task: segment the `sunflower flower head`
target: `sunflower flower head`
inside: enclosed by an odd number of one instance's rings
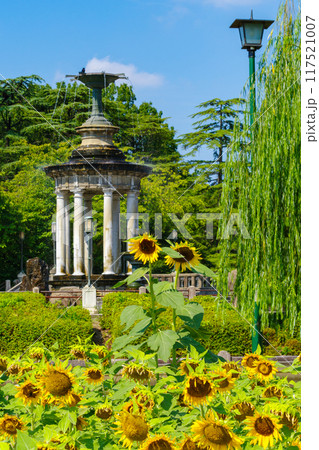
[[[183,243],[176,243],[174,246],[170,247],[182,256],[178,257],[172,257],[168,255],[164,257],[166,262],[169,266],[175,266],[175,271],[179,270],[184,271],[188,268],[194,267],[199,264],[201,257],[197,251],[195,247],[191,246],[187,241]]]
[[[159,435],[155,435],[154,437],[151,437],[146,441],[142,445],[139,450],[176,450],[175,442],[174,441],[163,434]]]
[[[179,450],[200,450],[200,448],[189,436],[185,436],[184,440],[182,441],[180,445]]]
[[[18,417],[5,414],[4,417],[0,418],[0,437],[4,439],[8,438],[14,440],[16,439],[17,433],[18,430],[22,430],[24,429],[24,425],[23,423]]]
[[[278,399],[283,397],[283,393],[281,389],[276,386],[269,386],[264,390],[263,395],[264,398],[268,398],[277,397]]]
[[[244,401],[243,402],[235,403],[231,408],[231,410],[236,410],[240,413],[235,415],[235,419],[241,422],[247,418],[248,417],[253,416],[255,411],[255,407],[252,403]]]
[[[103,382],[104,380],[104,376],[101,370],[102,369],[100,369],[96,367],[85,369],[84,376],[86,380],[89,384],[99,384]]]
[[[246,424],[247,436],[254,438],[249,442],[253,445],[258,445],[266,449],[268,446],[273,447],[274,443],[282,439],[280,434],[280,430],[283,425],[279,423],[278,419],[272,416],[265,414],[261,414],[256,411],[253,417],[247,417],[245,421]]]
[[[8,361],[6,357],[0,357],[0,373],[2,373],[6,371],[7,370],[8,362]]]
[[[198,366],[199,366],[199,362],[194,360],[190,360],[186,359],[186,360],[181,362],[179,369],[182,375],[183,375],[189,376],[191,371],[192,372],[195,371]]]
[[[186,381],[185,388],[183,392],[183,401],[194,406],[208,403],[214,394],[213,386],[209,379],[203,376],[198,376],[189,376]]]
[[[123,376],[140,383],[147,382],[152,378],[156,378],[153,372],[146,367],[140,364],[134,363],[132,363],[124,367],[123,372]]]
[[[232,377],[232,373],[228,372],[224,369],[218,372],[212,376],[212,379],[214,383],[214,389],[218,392],[224,392],[231,391],[234,386],[235,382],[236,379]]]
[[[16,389],[18,389],[18,393],[16,395],[17,398],[21,398],[24,404],[24,405],[28,405],[35,404],[37,403],[41,394],[41,393],[40,389],[32,382],[33,381],[27,380]]]
[[[134,255],[134,259],[141,260],[145,265],[147,262],[154,263],[158,258],[159,253],[161,249],[157,243],[157,239],[151,236],[144,232],[143,236],[139,236],[131,239],[128,242],[129,252]]]
[[[96,345],[92,347],[91,352],[97,354],[100,359],[103,359],[107,357],[108,353],[107,348],[103,346]]]
[[[30,348],[29,353],[30,358],[35,359],[33,360],[40,361],[44,356],[45,358],[45,350],[41,347],[35,347],[35,346]]]
[[[53,403],[62,405],[66,404],[68,405],[74,401],[73,396],[73,390],[75,386],[75,378],[70,369],[64,369],[60,363],[59,363],[54,366],[47,364],[46,370],[40,375],[38,384],[36,385],[42,390],[42,401],[49,404]]]
[[[241,362],[242,367],[243,366],[249,371],[253,369],[254,369],[254,363],[261,360],[261,358],[259,354],[255,353],[251,353],[249,354],[245,354]]]
[[[243,442],[243,440],[234,434],[229,427],[226,422],[216,419],[213,412],[211,411],[205,416],[207,417],[195,421],[191,429],[194,436],[194,441],[198,443],[199,447],[214,450],[223,450],[240,449]]]
[[[108,420],[111,416],[112,418],[113,413],[112,409],[108,406],[103,406],[101,407],[96,409],[95,412],[96,417],[97,417],[103,420]]]
[[[84,347],[80,345],[75,345],[71,348],[70,352],[71,356],[79,360],[86,360],[86,352]]]
[[[237,378],[240,376],[240,369],[239,365],[235,362],[228,361],[222,364],[222,370],[223,368],[226,372],[230,372],[231,373],[231,377],[236,379]]]
[[[115,432],[123,434],[120,439],[125,447],[131,448],[134,442],[140,443],[146,439],[148,435],[149,426],[145,421],[143,416],[138,414],[132,414],[126,411],[122,411],[120,414],[119,421],[115,422],[119,429]]]
[[[273,378],[275,373],[277,372],[277,368],[275,367],[274,363],[265,359],[262,359],[258,361],[255,361],[253,366],[252,373],[254,373],[260,381],[268,381]]]

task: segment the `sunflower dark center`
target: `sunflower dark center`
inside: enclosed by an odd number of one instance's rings
[[[264,375],[268,375],[272,373],[272,366],[270,364],[266,363],[260,363],[258,366],[258,372],[262,373]]]
[[[142,253],[147,254],[153,254],[156,249],[156,245],[154,241],[146,239],[143,239],[140,243],[140,249]]]
[[[94,380],[98,380],[100,379],[102,375],[100,371],[100,370],[91,369],[88,374],[89,378]]]
[[[187,439],[187,440],[183,445],[181,448],[181,450],[198,450],[199,448],[191,439]]]
[[[45,386],[46,388],[52,395],[57,396],[63,396],[67,394],[68,394],[72,387],[72,384],[70,379],[68,375],[57,371],[54,371],[47,376],[45,382]]]
[[[274,397],[281,398],[282,395],[282,391],[274,386],[271,386],[266,389],[264,393],[264,397],[269,398]]]
[[[206,396],[210,394],[212,389],[210,384],[209,381],[204,381],[196,377],[195,378],[190,380],[188,389],[187,390],[189,395],[193,397],[196,397],[201,398]]]
[[[272,435],[273,432],[275,428],[273,423],[270,418],[266,417],[259,417],[255,422],[254,426],[256,431],[260,434],[264,436],[267,436]]]
[[[227,378],[224,379],[218,382],[218,386],[221,388],[227,388],[229,385],[230,384]]]
[[[204,434],[207,439],[214,444],[223,445],[228,445],[231,441],[232,440],[231,436],[226,428],[220,425],[215,424],[211,424],[207,426],[206,426],[204,430]]]
[[[0,360],[0,371],[2,372],[6,371],[7,367],[6,361],[5,361],[1,359]]]
[[[246,361],[246,365],[251,368],[255,367],[254,366],[254,364],[257,360],[258,362],[258,357],[250,356]]]
[[[22,424],[15,418],[9,418],[4,421],[2,426],[4,431],[4,432],[10,435],[16,435],[18,430],[22,429]]]
[[[187,262],[191,261],[195,255],[192,250],[188,247],[180,247],[175,250],[183,256],[180,258],[173,258],[175,262],[181,262],[179,263]]]
[[[155,441],[150,443],[148,447],[148,450],[171,450],[172,448],[171,444],[167,441],[163,439],[158,439]]]
[[[28,398],[36,398],[37,394],[39,393],[39,389],[38,389],[33,385],[30,383],[23,387],[22,391],[24,396]]]
[[[105,420],[109,419],[112,415],[112,410],[109,408],[99,408],[101,409],[97,409],[96,414],[97,417],[102,419]]]

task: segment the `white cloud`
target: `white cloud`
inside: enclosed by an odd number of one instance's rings
[[[65,74],[64,74],[58,70],[55,73],[54,77],[54,81],[55,83],[63,81],[65,81]]]
[[[112,61],[107,57],[100,59],[94,57],[87,63],[86,68],[86,72],[101,72],[103,71],[109,73],[124,73],[130,80],[134,87],[158,87],[162,85],[164,80],[162,75],[156,74],[154,73],[140,72],[135,65],[131,64],[123,64],[118,62]]]

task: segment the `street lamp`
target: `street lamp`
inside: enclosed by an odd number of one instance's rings
[[[23,243],[25,238],[25,234],[24,231],[22,231],[19,233],[20,243],[21,254],[20,259],[20,272],[17,276],[20,282],[21,282],[25,274],[23,268]]]
[[[88,241],[88,287],[92,286],[91,285],[91,281],[92,263],[92,239],[94,230],[94,226],[93,217],[89,216],[85,216],[84,227],[84,231],[87,236]]]
[[[268,28],[275,21],[271,20],[253,20],[253,11],[251,11],[251,19],[236,19],[229,28],[238,28],[242,45],[242,49],[248,50],[249,62],[250,95],[250,126],[252,127],[254,120],[254,115],[256,107],[255,104],[255,51],[262,47],[262,39],[264,30]],[[255,296],[254,305],[254,319],[252,337],[252,351],[255,352],[260,344],[260,323],[259,304],[257,303],[257,299]]]
[[[51,225],[51,229],[53,244],[53,258],[54,268],[56,265],[56,222],[52,222]]]
[[[248,51],[249,61],[249,68],[250,90],[250,121],[251,127],[254,121],[255,103],[255,51],[262,47],[262,39],[264,30],[268,28],[275,21],[271,20],[257,20],[253,19],[253,11],[251,11],[251,19],[236,19],[229,28],[238,28],[242,45],[242,49],[246,49]]]

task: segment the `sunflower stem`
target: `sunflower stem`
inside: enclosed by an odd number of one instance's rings
[[[201,414],[203,418],[205,417],[204,408],[202,404],[200,404],[200,408]]]
[[[33,403],[31,403],[30,408],[31,425],[31,431],[35,430],[34,429],[34,407]]]
[[[154,335],[157,331],[156,322],[155,301],[155,296],[153,288],[152,269],[152,265],[150,261],[149,264],[149,286],[151,298],[151,309],[152,323]],[[156,368],[158,368],[158,356],[159,355],[155,354],[155,358]],[[158,378],[158,373],[157,376]]]
[[[172,364],[175,369],[177,367],[176,356],[176,348],[173,347],[172,352]],[[176,271],[174,282],[174,290],[177,290],[177,284],[180,272],[180,266]],[[177,309],[173,308],[173,317],[172,330],[176,332],[176,310]]]

